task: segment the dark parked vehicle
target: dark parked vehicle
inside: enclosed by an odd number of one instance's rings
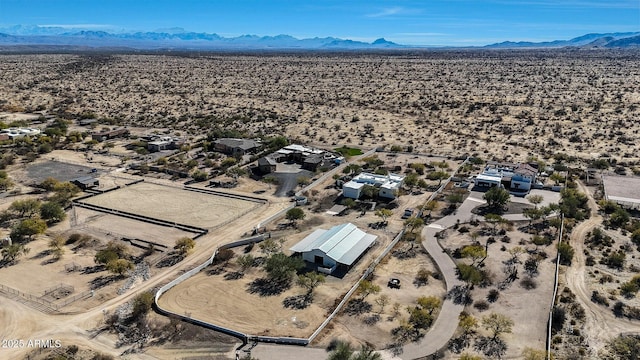
[[[391,288],[400,289],[401,285],[400,284],[400,280],[396,278],[391,278],[388,283],[388,287]]]

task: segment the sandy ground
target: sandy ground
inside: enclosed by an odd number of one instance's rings
[[[108,240],[125,238],[134,239],[140,239],[164,245],[170,250],[174,246],[177,239],[184,237],[194,237],[194,233],[184,231],[174,228],[146,223],[118,216],[90,210],[75,206],[73,211],[75,211],[77,222],[72,228],[73,232],[87,233],[101,239]]]
[[[170,187],[144,182],[82,200],[87,203],[174,222],[207,228],[214,228],[219,225],[238,218],[260,205],[259,203],[250,201],[189,191],[174,187]]]
[[[7,94],[4,110],[31,111],[40,106],[50,111],[77,115],[89,110],[99,117],[125,120],[129,126],[162,128],[169,127],[188,136],[198,136],[219,118],[241,115],[227,124],[244,131],[269,134],[282,132],[306,142],[376,146],[385,145],[413,146],[419,152],[455,155],[466,152],[512,160],[524,160],[528,155],[549,156],[558,151],[588,159],[605,153],[623,161],[637,161],[639,156],[633,152],[636,124],[631,120],[638,115],[640,98],[637,83],[638,63],[625,52],[601,51],[577,52],[533,51],[435,51],[405,54],[371,54],[347,56],[343,54],[275,54],[268,56],[206,55],[183,57],[143,55],[5,55],[0,60],[0,92]]]
[[[416,257],[401,260],[389,255],[375,269],[373,282],[381,288],[381,293],[369,296],[366,300],[373,305],[372,312],[359,316],[350,316],[346,314],[339,315],[332,324],[333,328],[329,331],[325,331],[319,339],[314,342],[314,346],[326,347],[332,339],[341,339],[349,341],[355,344],[372,344],[378,349],[385,348],[393,342],[390,331],[399,325],[400,320],[409,317],[405,309],[409,306],[414,306],[417,298],[421,296],[435,296],[443,299],[445,292],[444,281],[430,277],[428,284],[418,287],[413,284],[417,271],[422,268],[426,269],[434,273],[438,271],[429,256],[423,250],[417,252]],[[381,315],[381,320],[372,326],[364,323],[365,317],[375,314]],[[398,278],[401,282],[401,289],[388,288],[387,284],[390,278]],[[383,311],[375,301],[383,295],[389,296],[389,301]],[[394,316],[393,310],[394,303],[400,303],[400,316]],[[400,243],[397,248],[407,247],[407,244]]]
[[[602,225],[603,218],[597,211],[598,207],[589,190],[579,182],[580,190],[589,196],[589,205],[591,209],[591,217],[577,225],[572,231],[570,237],[570,244],[575,248],[575,254],[571,266],[564,268],[560,280],[560,290],[564,284],[576,295],[576,300],[585,310],[586,317],[584,325],[580,330],[585,337],[592,355],[603,348],[607,340],[616,336],[621,333],[632,332],[640,332],[640,322],[621,318],[615,317],[610,308],[592,302],[591,297],[593,290],[598,290],[607,295],[612,293],[606,292],[607,288],[611,289],[612,285],[597,283],[598,277],[594,276],[595,270],[602,268],[598,266],[585,266],[586,256],[584,252],[587,248],[584,242],[589,232]],[[607,271],[613,278],[615,283],[627,281],[634,275],[627,272],[613,272]],[[630,306],[637,305],[637,300],[629,301]],[[633,264],[638,260],[630,259]],[[628,302],[621,297],[622,302]],[[597,252],[592,253],[597,256]]]
[[[472,306],[465,307],[465,311],[480,319],[484,316],[494,312],[506,315],[514,321],[513,332],[502,336],[508,345],[506,358],[517,358],[525,347],[530,347],[536,349],[544,349],[546,345],[547,322],[553,290],[553,280],[555,269],[555,259],[556,251],[554,245],[549,245],[543,249],[549,257],[539,263],[539,274],[534,277],[537,287],[531,290],[524,289],[520,284],[521,279],[526,276],[521,264],[527,259],[527,253],[519,255],[519,278],[509,285],[505,290],[501,290],[497,301],[489,304],[488,310],[480,311]],[[499,240],[489,246],[488,256],[485,262],[485,268],[492,273],[494,277],[493,286],[483,288],[476,286],[472,292],[473,301],[486,300],[489,290],[496,288],[497,284],[506,278],[503,272],[503,262],[511,257],[508,250],[518,246],[528,249],[534,249],[535,245],[529,244],[530,235],[517,231],[506,232],[511,239],[510,243],[504,243]],[[441,241],[443,247],[453,250],[462,246],[469,245],[473,242],[469,234],[461,234],[454,230],[449,230],[447,238]],[[486,238],[481,236],[477,239],[481,244],[485,243]],[[468,264],[469,260],[455,259]],[[525,241],[525,245],[520,244],[521,240]],[[475,227],[469,227],[472,233]],[[526,221],[519,224],[525,225]],[[479,331],[484,334],[484,329]]]

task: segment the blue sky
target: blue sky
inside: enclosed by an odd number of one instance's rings
[[[181,27],[188,31],[215,33],[225,36],[236,36],[245,34],[266,35],[288,34],[299,38],[332,36],[357,40],[370,41],[380,37],[403,44],[428,45],[481,45],[508,40],[519,41],[541,41],[559,39],[567,39],[589,33],[640,31],[640,0],[421,0],[341,0],[239,0],[227,1],[205,0],[0,0],[0,27],[15,25],[48,25],[105,30],[151,31],[175,27]]]

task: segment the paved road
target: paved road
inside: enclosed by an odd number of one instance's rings
[[[465,284],[457,278],[455,263],[439,244],[436,238],[436,233],[452,226],[458,221],[467,222],[474,216],[481,221],[482,217],[473,215],[470,211],[485,201],[470,195],[454,214],[443,218],[425,227],[422,232],[423,245],[433,259],[445,279],[447,292],[457,285]],[[432,354],[444,347],[453,336],[458,326],[458,318],[465,306],[460,304],[454,304],[452,300],[445,300],[439,314],[431,328],[420,342],[404,345],[404,353],[400,355],[402,359],[414,359]]]

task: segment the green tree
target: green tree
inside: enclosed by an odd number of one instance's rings
[[[62,207],[59,203],[55,202],[48,201],[48,202],[43,203],[40,209],[40,217],[46,221],[51,224],[56,223],[62,221],[66,218],[66,213]]]
[[[14,263],[20,256],[25,255],[29,253],[30,249],[23,244],[15,243],[11,243],[13,244],[3,247],[0,251],[1,256],[2,254],[3,262],[8,263]]]
[[[407,310],[409,314],[409,323],[411,323],[415,329],[428,329],[431,325],[433,321],[433,317],[428,310],[420,307],[414,307],[408,306]]]
[[[462,312],[459,316],[459,326],[462,330],[464,336],[467,336],[475,332],[478,326],[478,320],[474,317],[473,316],[466,313],[467,312]]]
[[[153,292],[149,291],[145,291],[137,295],[134,299],[133,304],[132,317],[137,318],[141,317],[147,314],[151,310],[154,300],[154,296]]]
[[[376,294],[380,292],[381,290],[380,286],[368,280],[362,280],[358,286],[357,291],[361,296],[361,300],[363,300],[368,296],[372,294]]]
[[[630,217],[629,213],[625,210],[621,208],[617,208],[611,215],[609,219],[609,223],[612,227],[617,228],[621,228],[625,226],[629,221]]]
[[[483,199],[486,200],[488,205],[490,209],[501,211],[504,207],[509,201],[510,195],[508,191],[502,188],[498,187],[492,187],[483,195]]]
[[[114,241],[110,241],[106,247],[96,252],[96,254],[94,257],[94,261],[98,264],[103,264],[105,265],[114,260],[121,259],[125,259],[129,258],[129,250],[125,244]]]
[[[71,199],[79,193],[80,189],[75,185],[69,182],[60,182],[55,184],[53,188],[54,194],[50,199],[52,201],[57,202],[64,207],[68,205]]]
[[[429,217],[433,211],[439,208],[439,202],[436,200],[430,200],[423,206],[423,210],[425,210],[429,211]]]
[[[30,218],[35,216],[39,211],[42,204],[40,200],[34,199],[25,199],[23,200],[16,200],[9,206],[9,210],[15,213],[20,218],[28,217]]]
[[[349,343],[341,341],[338,341],[337,345],[333,351],[331,351],[327,360],[350,360],[354,353],[353,349]]]
[[[10,235],[11,239],[15,241],[21,241],[25,239],[25,238],[29,241],[33,240],[33,237],[37,235],[42,234],[46,231],[47,225],[45,221],[41,219],[35,219],[29,218],[21,221],[17,226],[13,228]]]
[[[194,248],[196,244],[194,239],[187,237],[183,237],[175,241],[174,249],[182,256],[185,256],[191,252]]]
[[[561,242],[559,243],[558,244],[558,254],[560,257],[560,262],[565,265],[570,265],[572,261],[572,259],[574,255],[574,250],[570,244],[566,242]]]
[[[250,254],[247,254],[243,255],[237,256],[236,263],[240,268],[240,273],[243,274],[250,268],[254,266],[256,264],[256,260],[255,257]]]
[[[383,208],[375,211],[375,215],[381,218],[382,218],[383,222],[386,223],[387,223],[387,218],[393,215],[393,211],[389,209]]]
[[[554,173],[550,175],[549,179],[553,181],[555,186],[558,186],[561,181],[562,183],[565,179],[565,177],[559,173],[558,172],[554,172]]]
[[[122,276],[128,271],[133,269],[134,267],[133,263],[131,261],[124,259],[119,259],[108,262],[106,265],[106,269],[111,272],[120,276]]]
[[[462,248],[461,252],[460,252],[463,258],[472,258],[472,265],[476,265],[476,261],[487,257],[487,252],[484,246],[478,245],[469,245]]]
[[[66,240],[61,236],[57,236],[53,238],[52,238],[49,243],[49,247],[55,259],[60,259],[64,253],[64,246],[66,242]]]
[[[0,191],[6,191],[11,188],[14,184],[12,180],[8,177],[8,175],[6,171],[0,171]]]
[[[433,171],[428,174],[427,177],[430,180],[437,180],[438,182],[438,186],[440,186],[443,180],[449,178],[449,174],[447,172],[443,171]]]
[[[349,164],[343,169],[343,173],[346,174],[354,176],[358,174],[362,171],[362,167],[360,165],[354,164]]]
[[[478,285],[484,281],[485,276],[477,267],[470,265],[459,263],[457,267],[459,278],[464,281],[470,285]]]
[[[379,191],[376,187],[371,185],[365,184],[361,189],[361,193],[362,197],[369,199],[373,199],[377,198]]]
[[[289,257],[282,253],[276,253],[269,257],[265,263],[265,270],[268,274],[269,278],[278,282],[290,282],[294,274],[299,270],[304,267],[304,261],[298,257]]]
[[[434,311],[438,309],[442,305],[442,301],[440,298],[433,296],[422,296],[417,299],[417,304],[423,309],[427,310],[430,316],[431,315],[432,315]]]
[[[311,272],[299,275],[297,280],[297,284],[307,290],[306,296],[311,297],[313,292],[315,288],[326,281],[325,275],[315,272]]]
[[[491,313],[491,314],[482,318],[482,324],[484,328],[492,333],[492,339],[498,338],[501,334],[506,333],[511,333],[514,324],[513,320],[506,316],[502,314],[495,313]]]
[[[413,216],[415,217],[411,217],[406,220],[405,221],[405,225],[409,228],[411,233],[414,233],[416,229],[422,227],[424,224],[424,220],[421,218],[417,217]]]
[[[293,207],[295,208],[289,209],[286,213],[286,219],[290,221],[293,224],[295,224],[297,220],[301,220],[305,218],[307,216],[306,215],[302,209],[297,207]]]

